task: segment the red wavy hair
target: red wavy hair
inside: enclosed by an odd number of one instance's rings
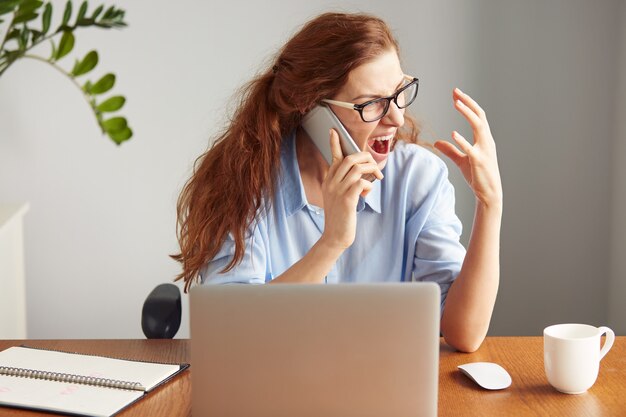
[[[235,254],[223,271],[229,270],[241,262],[244,254],[246,234],[261,210],[271,203],[279,174],[281,141],[300,125],[302,116],[323,99],[333,97],[347,81],[348,75],[353,69],[390,50],[400,50],[388,26],[379,18],[365,14],[325,13],[306,23],[281,49],[273,65],[242,88],[239,101],[229,126],[216,138],[212,147],[196,160],[192,176],[183,188],[177,204],[178,224],[177,233],[181,252],[171,256],[182,264],[182,271],[175,280],[185,280],[185,292],[197,278],[202,267],[215,257],[230,232],[235,242]],[[405,116],[405,125],[397,139],[417,143],[418,129],[414,119]]]

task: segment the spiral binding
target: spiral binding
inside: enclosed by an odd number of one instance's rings
[[[145,387],[143,387],[141,383],[94,377],[70,374],[11,367],[0,366],[0,375],[37,379],[74,384],[78,384],[110,388],[145,391]]]

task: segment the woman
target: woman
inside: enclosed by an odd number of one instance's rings
[[[483,110],[468,96],[456,88],[453,93],[454,107],[467,119],[474,133],[473,146],[455,131],[451,137],[458,146],[439,140],[434,146],[458,165],[476,196],[476,213],[467,253],[458,241],[462,227],[454,212],[454,191],[447,177],[446,166],[438,157],[417,144],[418,128],[404,110],[417,95],[417,80],[401,70],[398,45],[384,21],[369,15],[328,13],[311,20],[282,48],[273,66],[247,85],[231,122],[209,151],[197,160],[194,172],[181,194],[178,207],[180,253],[174,257],[184,266],[178,278],[185,280],[185,290],[199,277],[204,283],[359,282],[386,281],[435,281],[442,290],[441,332],[448,343],[460,351],[476,351],[486,335],[499,283],[499,238],[502,207],[502,194],[494,142]],[[303,115],[322,102],[333,110],[362,151],[344,158],[335,130],[328,133],[333,157],[330,167],[300,125]],[[361,178],[369,173],[378,179],[372,182]]]

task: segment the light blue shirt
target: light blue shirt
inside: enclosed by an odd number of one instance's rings
[[[430,281],[440,284],[442,296],[442,310],[449,287],[459,273],[466,251],[459,241],[462,228],[454,209],[455,202],[454,189],[448,178],[447,167],[440,158],[419,145],[398,142],[383,169],[384,179],[373,183],[373,190],[364,198],[360,198],[357,207],[357,221],[355,241],[340,257],[326,278],[326,283],[351,282],[377,282]],[[266,283],[280,275],[304,256],[319,239],[324,229],[324,210],[308,203],[301,179],[296,155],[295,134],[284,139],[281,154],[281,169],[277,191],[269,209],[259,214],[256,225],[248,235],[243,261],[228,272],[220,273],[234,255],[234,241],[230,235],[214,259],[201,270],[202,283]]]

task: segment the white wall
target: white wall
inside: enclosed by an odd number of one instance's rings
[[[429,137],[448,137],[453,128],[470,135],[464,121],[452,108],[451,91],[456,85],[475,96],[487,111],[498,146],[505,193],[505,210],[502,244],[502,282],[491,334],[538,334],[546,323],[577,320],[599,325],[607,321],[610,171],[614,115],[618,28],[626,19],[618,14],[620,1],[448,1],[320,1],[210,2],[189,0],[177,2],[138,0],[124,3],[130,28],[119,31],[82,30],[77,36],[76,50],[81,56],[92,48],[99,49],[101,60],[97,74],[114,70],[119,80],[113,92],[126,95],[128,102],[122,113],[129,119],[136,136],[118,148],[101,135],[80,93],[55,71],[37,62],[19,62],[0,79],[0,201],[29,201],[31,208],[26,223],[26,259],[29,338],[107,338],[142,337],[139,320],[142,301],[154,285],[170,280],[180,269],[167,255],[175,251],[175,200],[195,158],[206,148],[209,136],[218,129],[232,93],[307,19],[328,8],[379,13],[395,30],[403,47],[405,71],[420,77],[420,100],[414,110],[426,123]],[[472,196],[459,174],[451,167],[458,196],[458,210],[469,234],[473,210]],[[186,319],[179,337],[189,336]],[[57,15],[65,2],[55,1]]]
[[[614,120],[615,131],[614,136],[614,144],[612,150],[612,175],[611,180],[612,200],[610,252],[611,256],[610,271],[609,324],[617,333],[626,334],[626,267],[626,222],[625,218],[626,210],[626,23],[626,2],[622,1],[620,14],[620,47],[618,53],[618,77],[616,85]]]
[[[483,9],[478,50],[486,65],[478,88],[488,102],[492,128],[497,139],[505,193],[505,207],[502,236],[502,274],[501,289],[494,314],[492,330],[500,334],[540,334],[545,325],[561,322],[581,322],[599,325],[607,321],[609,210],[615,86],[618,75],[615,56],[618,48],[618,30],[625,22],[616,14],[621,2],[552,1],[512,2],[499,3],[494,1]]]

